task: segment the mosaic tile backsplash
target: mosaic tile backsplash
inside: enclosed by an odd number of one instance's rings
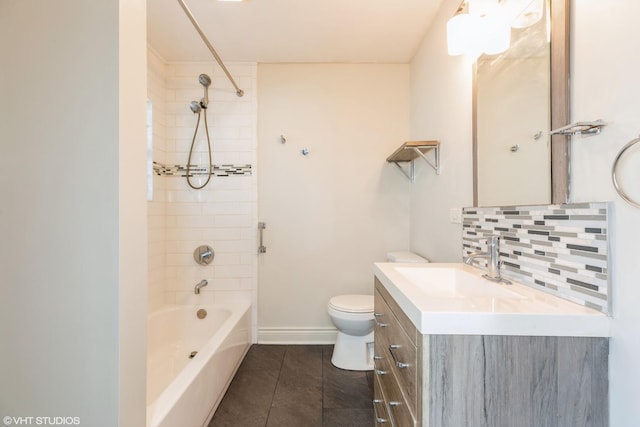
[[[582,203],[577,204],[538,206],[463,208],[463,257],[476,250],[486,251],[486,238],[493,235],[501,235],[500,254],[503,276],[524,284],[611,315],[611,305],[608,263],[609,252],[608,235],[608,203]],[[486,266],[486,260],[478,260],[473,263],[481,267]]]
[[[245,165],[212,165],[212,175],[217,176],[227,176],[248,175],[252,175],[252,167],[249,163]],[[187,170],[186,165],[166,165],[153,161],[153,167],[154,173],[159,176],[166,176],[187,177]],[[191,165],[189,176],[206,176],[209,172],[209,168],[205,165]]]

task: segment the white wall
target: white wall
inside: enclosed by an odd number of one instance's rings
[[[144,49],[139,57],[139,48],[144,46],[144,1],[128,2],[121,17],[119,1],[90,2],[69,0],[62,2],[8,0],[0,3],[0,56],[3,62],[0,84],[0,329],[2,361],[0,365],[0,415],[5,416],[78,416],[84,426],[144,425],[144,403],[145,336],[140,314],[146,312],[146,243],[143,182],[138,181],[137,161],[144,158],[134,143],[144,139],[144,125],[136,124],[139,117],[144,120]]]
[[[119,1],[118,102],[118,157],[117,161],[118,179],[118,344],[119,361],[118,394],[118,426],[143,426],[146,418],[146,331],[148,259],[147,250],[147,214],[146,195],[147,183],[145,166],[147,158],[146,131],[146,2],[142,0]]]
[[[466,58],[448,56],[446,42],[446,22],[455,12],[459,4],[457,0],[445,0],[439,12],[411,64],[411,139],[438,139],[441,143],[441,172],[438,176],[425,162],[418,162],[418,177],[411,189],[411,249],[436,262],[461,261],[462,249],[461,225],[449,223],[449,209],[472,205],[472,130],[471,113],[472,67]]]
[[[148,311],[152,312],[160,308],[165,302],[166,264],[165,260],[166,252],[166,178],[152,172],[152,199],[147,202],[148,226]],[[152,157],[153,161],[166,164],[166,129],[167,125],[166,110],[166,62],[152,50],[148,48],[147,55],[147,70],[148,76],[147,95],[152,105]]]
[[[383,261],[387,250],[408,249],[408,191],[411,184],[394,165],[385,162],[386,157],[407,140],[409,127],[409,65],[332,64],[260,64],[258,76],[259,111],[259,203],[260,219],[268,224],[264,233],[267,252],[259,257],[259,341],[264,342],[325,342],[334,339],[335,331],[325,310],[330,296],[347,293],[372,293],[372,262]],[[279,135],[284,135],[288,142],[282,145]],[[306,157],[300,153],[304,147],[310,151]]]
[[[572,202],[613,200],[613,210],[610,234],[612,241],[613,336],[611,340],[610,373],[611,427],[637,426],[640,415],[637,398],[640,394],[640,344],[638,337],[640,291],[638,253],[640,210],[627,206],[614,192],[610,177],[610,169],[616,153],[628,141],[640,133],[640,105],[636,99],[640,89],[640,81],[637,77],[640,61],[636,53],[640,47],[640,29],[635,21],[640,14],[640,4],[634,0],[616,0],[604,2],[596,0],[572,1],[572,55],[571,98],[573,122],[601,118],[609,123],[601,135],[587,138],[574,138],[572,145]],[[446,57],[445,22],[454,12],[458,2],[447,0],[412,64],[412,93],[416,95],[412,103],[412,138],[431,135],[443,141],[443,153],[451,157],[443,160],[443,174],[439,179],[429,175],[420,179],[412,195],[412,247],[424,251],[426,255],[441,261],[460,261],[460,226],[450,226],[443,211],[450,206],[471,204],[471,68],[463,59]],[[623,183],[632,195],[640,200],[640,163],[639,150],[634,150],[623,168]],[[456,186],[452,184],[453,174],[460,175]]]
[[[572,1],[572,82],[571,108],[573,121],[601,118],[609,123],[600,135],[586,138],[574,138],[572,145],[572,200],[577,202],[591,200],[610,200],[614,202],[611,225],[612,247],[613,337],[611,341],[610,372],[611,427],[636,426],[640,421],[640,408],[637,403],[640,392],[640,342],[638,338],[640,331],[640,288],[639,284],[640,268],[638,261],[640,234],[640,210],[627,205],[614,191],[610,176],[610,168],[617,153],[627,142],[640,134],[640,104],[638,100],[640,85],[638,74],[640,67],[640,29],[637,24],[637,18],[640,14],[640,3],[635,0],[615,0],[604,2],[593,0]],[[627,154],[620,168],[620,180],[624,187],[636,200],[640,200],[640,150],[636,149]]]

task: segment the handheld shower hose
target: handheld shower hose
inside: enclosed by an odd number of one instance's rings
[[[204,188],[211,180],[213,170],[212,159],[212,152],[207,120],[207,116],[206,112],[209,100],[208,97],[208,89],[211,83],[211,80],[209,76],[205,74],[201,74],[199,77],[199,82],[204,88],[204,96],[200,102],[192,101],[190,104],[190,108],[193,113],[197,115],[197,120],[189,152],[186,168],[186,174],[187,184],[192,188],[196,190]],[[204,183],[200,185],[196,185],[191,182],[192,175],[191,171],[192,167],[191,160],[202,113],[204,116],[204,127],[207,141],[208,151],[208,173],[207,178]]]

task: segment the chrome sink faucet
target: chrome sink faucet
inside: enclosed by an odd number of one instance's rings
[[[500,236],[492,236],[487,239],[487,252],[479,251],[473,252],[464,258],[464,263],[470,265],[476,259],[483,258],[488,260],[487,271],[482,277],[488,280],[496,282],[501,282],[507,284],[511,284],[511,282],[501,277],[500,272],[500,262],[499,258],[500,252]]]
[[[208,285],[208,281],[206,280],[201,280],[200,282],[196,284],[194,290],[195,294],[200,294],[200,289]]]

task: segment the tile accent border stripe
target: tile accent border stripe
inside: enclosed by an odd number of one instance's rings
[[[217,176],[237,176],[252,175],[252,165],[248,164],[243,165],[212,165],[213,168],[212,175]],[[165,165],[157,162],[153,162],[153,170],[156,175],[160,176],[183,177],[187,177],[186,169],[186,165]],[[190,168],[190,176],[204,176],[208,175],[208,166],[204,165],[193,165]]]
[[[611,315],[611,293],[609,277],[608,204],[603,202],[560,205],[508,207],[464,208],[462,220],[463,257],[476,250],[486,250],[486,238],[493,235],[501,235],[500,257],[504,276],[524,284]],[[474,264],[481,267],[486,267],[486,260],[478,260]]]

